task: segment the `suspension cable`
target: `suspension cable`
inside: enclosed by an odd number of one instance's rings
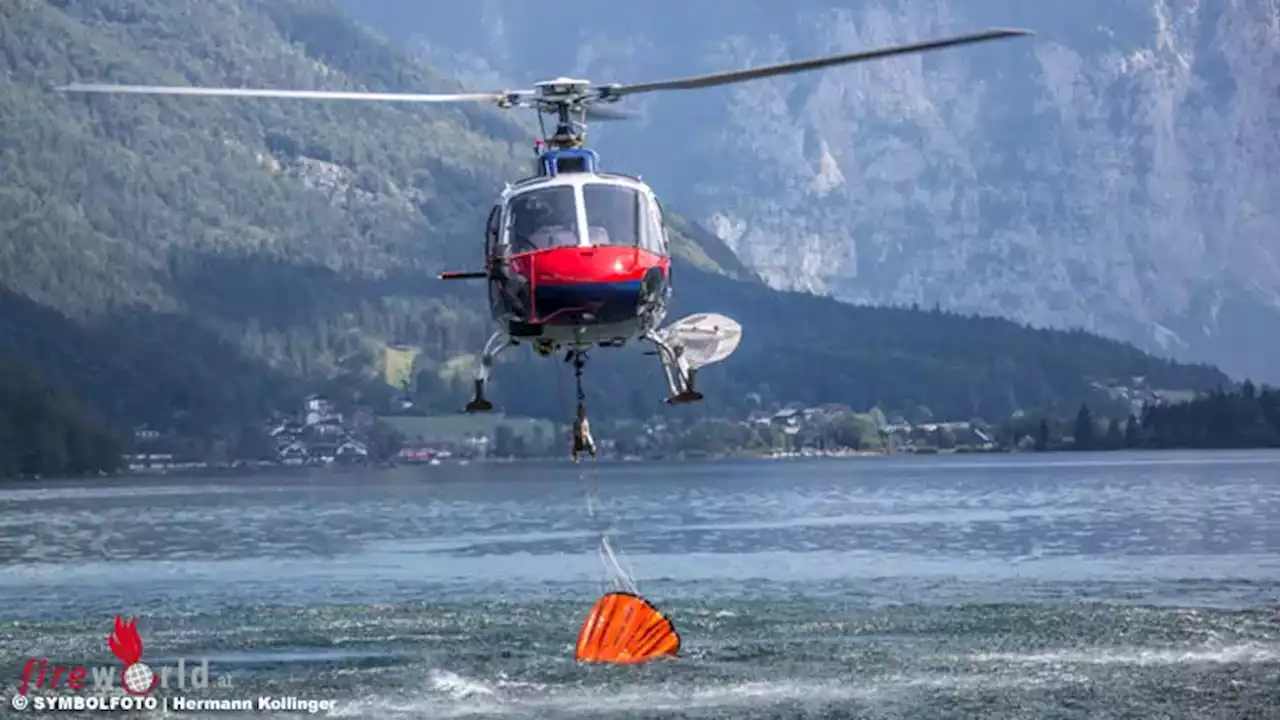
[[[577,398],[580,409],[584,408],[586,396],[583,387],[583,372],[585,364],[585,352],[580,350],[575,350],[573,356],[575,371],[575,375],[577,390]]]
[[[639,593],[632,575],[623,568],[610,542],[608,525],[597,510],[599,504],[598,481],[598,454],[593,438],[588,438],[592,457],[590,467],[579,464],[579,477],[584,487],[587,513],[593,530],[599,537],[598,554],[608,577],[605,590]],[[577,404],[574,432],[574,451],[579,447],[579,431],[587,430],[579,426],[586,423],[585,392],[583,385],[583,374],[586,356],[583,350],[572,350],[566,359],[574,363]],[[575,462],[580,463],[580,459],[575,452]]]

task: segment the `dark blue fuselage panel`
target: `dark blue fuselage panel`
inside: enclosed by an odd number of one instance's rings
[[[536,314],[554,325],[575,324],[583,322],[582,313],[590,313],[594,318],[588,322],[612,324],[635,319],[641,297],[641,281],[568,284],[537,284],[535,291]]]

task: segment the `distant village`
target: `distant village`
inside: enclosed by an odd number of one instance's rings
[[[1001,450],[990,426],[974,420],[911,422],[897,415],[886,419],[880,412],[862,413],[842,404],[827,404],[811,407],[794,404],[775,410],[759,410],[742,419],[706,419],[722,428],[738,428],[742,437],[767,438],[764,447],[755,447],[755,455],[775,457],[931,452],[959,449],[974,452]],[[273,417],[263,427],[272,447],[271,458],[209,460],[180,457],[172,451],[149,450],[163,435],[145,426],[134,430],[139,452],[127,458],[134,472],[249,466],[317,467],[368,464],[372,459],[369,439],[378,419],[370,409],[359,409],[345,416],[323,395],[309,396],[296,415]],[[568,441],[559,442],[558,430],[541,439],[543,448],[524,445],[518,451],[511,449],[513,432],[499,424],[490,432],[469,432],[448,437],[407,436],[390,463],[438,465],[446,462],[556,455]],[[682,443],[681,436],[689,430],[659,419],[603,426],[596,439],[601,456],[626,460],[657,456],[679,457],[718,454]],[[1150,389],[1142,377],[1134,377],[1126,383],[1092,383],[1096,390],[1139,415],[1143,406],[1185,401],[1194,398],[1195,392]],[[864,442],[851,442],[839,432],[842,423],[859,422]]]
[[[1196,391],[1157,389],[1148,387],[1145,376],[1133,376],[1127,383],[1094,381],[1089,384],[1096,390],[1107,395],[1111,400],[1127,403],[1131,415],[1139,416],[1144,405],[1158,405],[1193,401],[1197,395]]]
[[[335,463],[352,464],[366,462],[369,456],[368,445],[357,438],[371,431],[376,421],[375,416],[367,410],[358,410],[345,422],[342,414],[335,411],[330,401],[323,397],[315,395],[306,398],[302,420],[274,418],[267,433],[275,441],[277,458],[283,465],[330,465]]]
[[[334,409],[333,404],[324,396],[312,395],[306,399],[301,411],[295,417],[279,416],[269,419],[263,428],[273,447],[273,459],[228,458],[221,462],[182,457],[173,451],[147,451],[148,446],[163,444],[164,434],[145,426],[134,429],[134,436],[139,452],[126,458],[132,471],[194,469],[222,466],[242,468],[248,465],[315,466],[364,464],[369,461],[370,453],[366,438],[375,425],[376,417],[371,411],[361,409],[345,417]]]
[[[773,454],[778,456],[828,454],[845,454],[842,448],[827,448],[837,439],[829,436],[830,425],[841,418],[859,414],[845,405],[824,405],[817,407],[783,409],[771,414],[754,414],[747,422],[758,427],[765,426],[779,428],[784,436],[799,437],[809,428],[818,428],[817,435],[810,433],[805,442],[788,444]],[[921,447],[935,447],[934,440],[942,432],[949,433],[952,444],[990,450],[995,448],[994,440],[982,428],[969,421],[925,422],[914,425],[899,417],[894,417],[895,422],[879,423],[875,428],[882,442],[880,452],[912,452]]]

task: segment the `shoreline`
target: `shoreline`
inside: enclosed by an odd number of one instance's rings
[[[505,464],[561,466],[572,464],[567,458],[475,458],[459,461],[447,461],[436,464],[424,463],[399,463],[302,466],[289,465],[219,466],[198,467],[190,465],[172,469],[132,470],[120,473],[76,476],[0,478],[0,488],[7,483],[60,482],[106,479],[122,480],[195,477],[203,478],[232,477],[240,478],[267,475],[303,476],[334,471],[382,471],[418,467],[448,469],[473,465],[501,465]],[[821,459],[834,460],[921,456],[928,457],[962,455],[1037,456],[1108,456],[1117,454],[1184,453],[1204,454],[1266,452],[1280,453],[1280,448],[1258,447],[1254,448],[1126,448],[1114,450],[1079,451],[1064,449],[1041,451],[939,451],[935,453],[863,451],[788,453],[730,453],[715,455],[668,456],[651,458],[627,457],[601,457],[596,462],[602,465],[636,464],[641,463],[750,461],[770,462]]]

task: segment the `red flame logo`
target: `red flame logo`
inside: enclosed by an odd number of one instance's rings
[[[135,626],[136,620],[132,618],[126,621],[120,615],[115,618],[115,629],[108,638],[108,644],[113,654],[127,666],[132,665],[140,660],[142,652],[142,642]]]

